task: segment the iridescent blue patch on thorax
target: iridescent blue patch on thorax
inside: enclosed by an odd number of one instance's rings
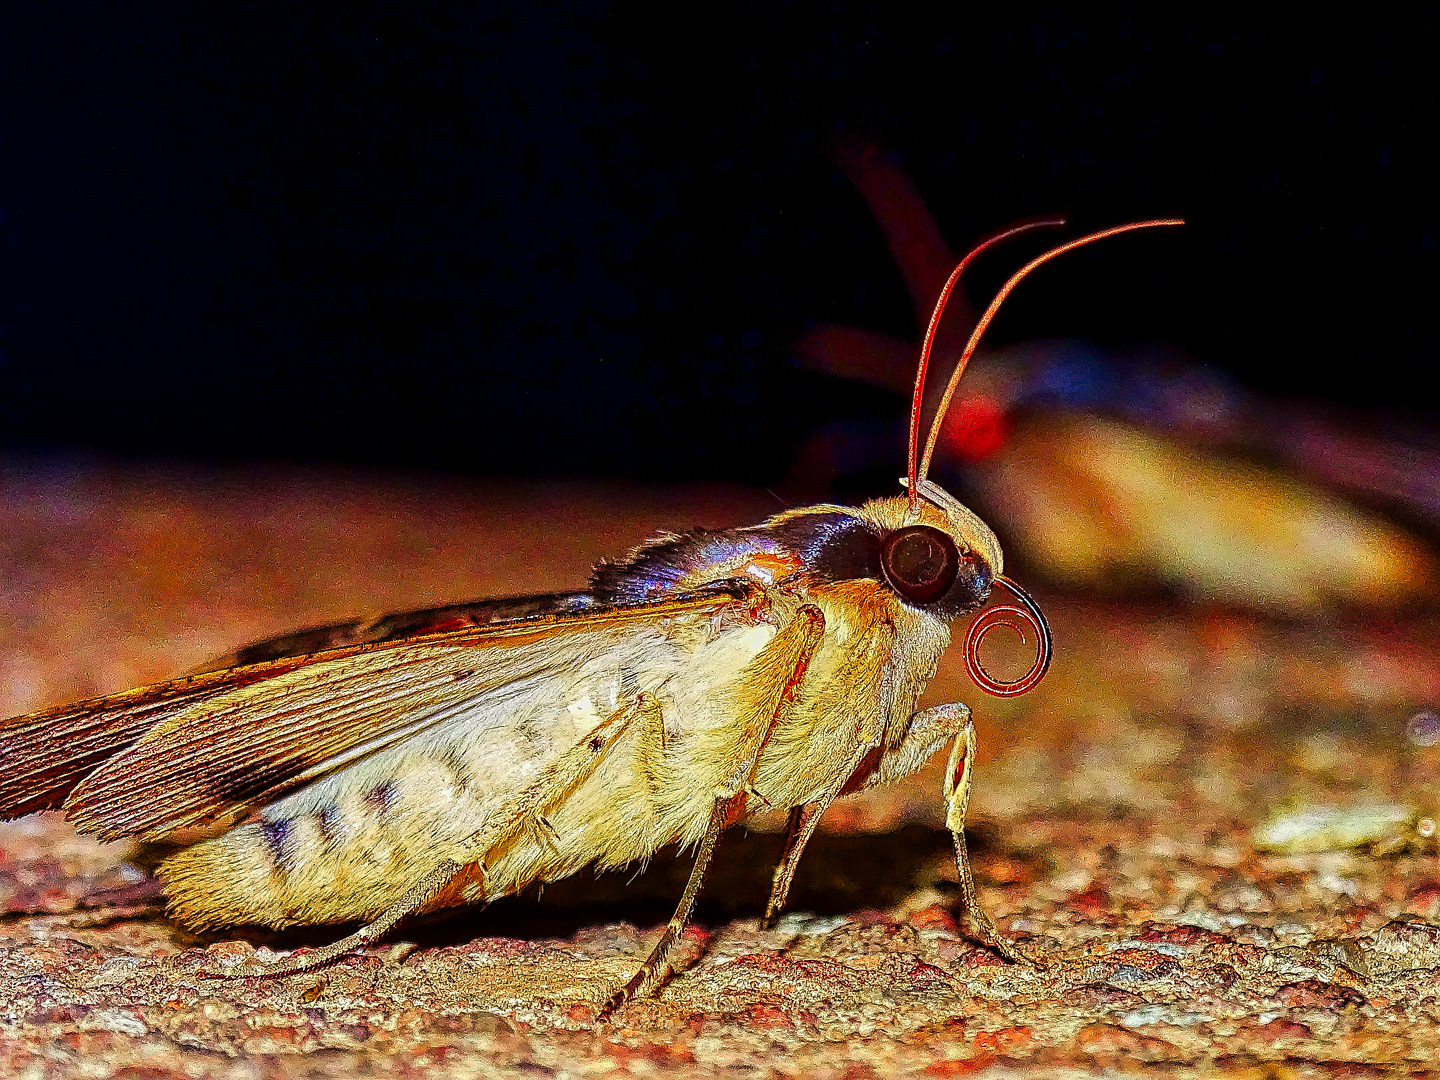
[[[600,564],[595,570],[593,594],[598,602],[623,605],[641,603],[692,590],[705,582],[744,575],[747,562],[756,557],[787,558],[790,553],[772,536],[762,529],[713,531],[697,530],[688,534],[666,537],[637,550],[625,562]]]

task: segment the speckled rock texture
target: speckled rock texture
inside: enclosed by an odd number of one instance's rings
[[[335,932],[187,934],[162,917],[151,882],[125,861],[126,848],[78,837],[55,814],[0,826],[0,1076],[176,1077],[365,1076],[773,1076],[844,1078],[1133,1072],[1161,1075],[1330,1076],[1423,1074],[1440,1056],[1440,864],[1433,836],[1440,798],[1440,638],[1432,615],[1381,622],[1354,612],[1303,625],[1163,602],[1112,604],[1045,596],[1059,655],[1041,690],[1011,702],[989,700],[969,685],[952,654],[928,697],[974,705],[982,738],[970,837],[982,902],[1033,963],[1011,966],[956,931],[954,861],[942,821],[940,762],[900,786],[837,805],[803,862],[789,914],[773,932],[757,928],[780,838],[773,817],[730,831],[669,985],[598,1025],[597,1006],[642,959],[681,892],[689,858],[665,852],[640,878],[582,873],[545,891],[403,928],[393,941],[320,971],[273,980],[208,978],[200,968],[327,942]],[[769,496],[731,489],[667,490],[575,485],[490,485],[287,470],[234,475],[14,462],[0,469],[0,705],[7,715],[168,676],[248,639],[352,614],[579,585],[596,556],[619,553],[657,529],[755,522],[771,511]]]

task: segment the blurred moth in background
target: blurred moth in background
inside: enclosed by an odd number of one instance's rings
[[[1260,398],[1169,346],[1112,354],[1081,341],[1025,342],[988,355],[944,417],[939,440],[945,450],[946,476],[1007,536],[1025,568],[1064,587],[1107,594],[1161,585],[1184,596],[1293,617],[1324,615],[1338,604],[1383,610],[1435,598],[1437,574],[1432,548],[1406,526],[1419,523],[1440,532],[1440,441],[1391,420]],[[879,147],[849,135],[831,139],[830,155],[867,202],[911,295],[919,325],[954,259],[916,186]],[[908,391],[913,345],[874,331],[833,325],[813,329],[793,345],[801,366],[903,392]],[[869,433],[842,422],[821,433],[799,457],[786,489],[814,492],[837,474],[860,473],[885,453],[894,431]],[[950,335],[975,323],[959,297]]]
[[[926,365],[944,304],[965,266],[996,241],[1052,221],[1023,224],[982,243],[952,271],[933,312],[914,385],[906,493],[853,508],[826,504],[787,510],[754,527],[663,535],[596,569],[587,591],[470,603],[312,629],[244,648],[187,677],[0,723],[0,817],[62,809],[81,831],[179,846],[157,868],[173,917],[191,928],[362,922],[363,928],[326,948],[210,973],[229,976],[280,975],[315,968],[385,935],[401,920],[448,906],[492,900],[595,864],[604,869],[637,862],[672,842],[697,848],[696,863],[674,917],[635,976],[607,1002],[605,1013],[658,984],[699,892],[722,830],[757,809],[788,809],[789,829],[764,918],[772,923],[784,905],[802,851],[835,798],[909,775],[950,742],[944,790],[968,928],[1010,959],[1013,951],[977,905],[963,834],[976,741],[968,707],[960,703],[916,710],[958,619],[974,615],[963,645],[970,675],[991,694],[1016,695],[1038,684],[1050,662],[1049,628],[1034,601],[1003,573],[1002,549],[989,526],[926,477],[946,407],[986,325],[1021,277],[1056,255],[1120,232],[1180,222],[1149,220],[1083,236],[1033,259],[1007,281],[971,334],[920,453],[919,438]],[[1013,682],[992,678],[978,660],[982,639],[998,625],[1034,633],[1038,651],[1029,672]],[[998,584],[1016,601],[983,611]]]

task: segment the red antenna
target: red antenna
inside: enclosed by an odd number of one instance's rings
[[[985,250],[1011,237],[1035,228],[1064,226],[1066,220],[1062,217],[1028,222],[1000,232],[981,242],[965,255],[949,276],[939,295],[924,337],[918,365],[912,401],[908,450],[908,486],[910,497],[910,507],[913,512],[919,498],[917,461],[919,438],[919,424],[923,402],[923,393],[934,339],[943,311],[954,288],[966,267]]]
[[[992,321],[1000,306],[1023,278],[1040,265],[1071,250],[1121,233],[1147,228],[1184,225],[1182,219],[1155,219],[1112,227],[1075,239],[1039,255],[1014,273],[998,292],[978,321],[952,374],[931,425],[918,471],[919,480],[926,477],[943,420],[960,380],[984,332]],[[961,262],[942,294],[922,351],[921,376],[928,361],[928,350],[935,323],[953,282],[970,259],[995,241],[991,240],[979,246]],[[912,507],[917,497],[914,451],[917,443],[913,420],[918,414],[918,406],[912,405],[911,461],[910,486]],[[1024,226],[994,238],[999,239],[1030,226]],[[920,391],[917,383],[917,402]]]

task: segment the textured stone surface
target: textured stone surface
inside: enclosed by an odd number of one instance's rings
[[[756,928],[779,840],[765,819],[729,833],[675,980],[598,1026],[596,1004],[635,968],[679,895],[689,860],[667,852],[638,880],[584,873],[534,895],[405,929],[396,941],[318,972],[269,981],[209,979],[198,970],[263,951],[322,945],[334,931],[190,937],[154,911],[151,884],[123,861],[125,849],[78,837],[54,814],[0,826],[0,1076],[770,1075],[848,1078],[1116,1070],[1191,1075],[1361,1075],[1423,1072],[1440,1054],[1440,864],[1433,839],[1440,751],[1412,715],[1440,701],[1440,661],[1433,619],[1380,623],[1342,615],[1319,627],[1161,604],[1114,606],[1048,597],[1060,655],[1042,690],[1011,703],[983,699],[952,662],[937,677],[931,700],[965,699],[977,707],[982,743],[971,838],[983,903],[1036,964],[1008,966],[955,931],[955,878],[934,767],[901,786],[838,806],[803,862],[790,915],[771,933]],[[9,713],[169,675],[245,639],[357,612],[578,584],[595,556],[618,553],[656,528],[758,521],[767,498],[740,492],[469,485],[285,471],[242,478],[51,467],[8,470],[0,526],[0,694]],[[1299,817],[1301,841],[1259,844],[1267,824]]]

